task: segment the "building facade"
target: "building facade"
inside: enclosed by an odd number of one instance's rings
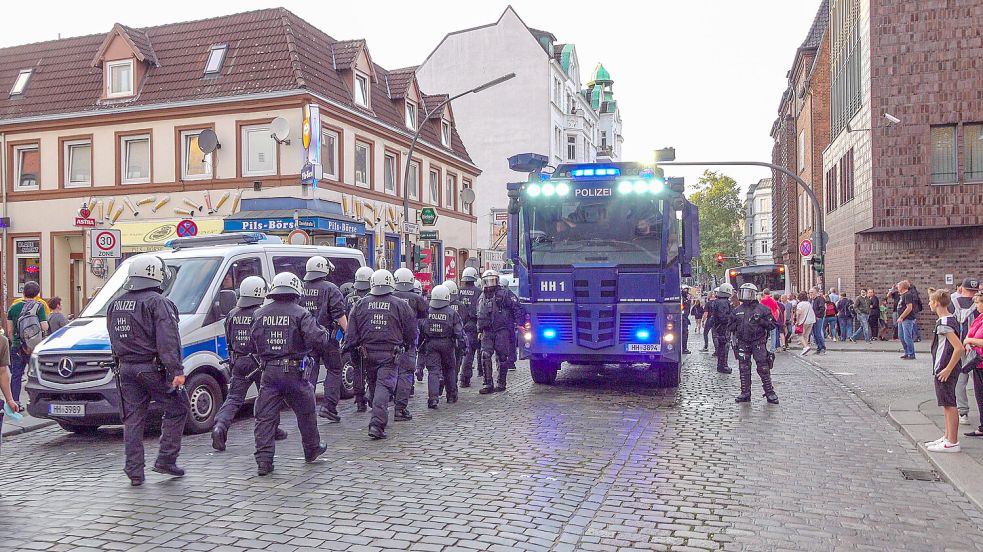
[[[451,278],[475,250],[473,206],[462,202],[461,189],[477,187],[479,171],[458,135],[452,106],[422,117],[447,96],[425,94],[411,70],[388,71],[373,62],[364,40],[337,41],[285,9],[268,9],[205,20],[136,29],[117,24],[108,33],[0,49],[0,81],[12,87],[7,97],[0,97],[0,140],[3,152],[4,234],[5,300],[20,296],[25,281],[39,281],[44,297],[59,295],[74,314],[115,268],[91,249],[92,234],[108,228],[120,230],[123,255],[158,249],[178,234],[178,222],[191,219],[199,234],[253,229],[283,236],[297,228],[308,231],[314,242],[360,248],[371,265],[393,267],[401,264],[402,192],[408,186],[411,223],[426,206],[438,213],[437,239],[423,243],[433,280]],[[411,160],[407,156],[411,136],[422,125],[422,138]],[[409,163],[411,171],[405,183],[402,170]]]
[[[602,154],[613,159],[619,159],[623,140],[620,114],[613,92],[613,81],[606,69],[598,65],[586,87],[581,83],[581,68],[575,45],[558,43],[553,33],[528,27],[510,6],[495,23],[448,34],[416,70],[422,87],[456,92],[514,71],[516,77],[490,93],[470,94],[455,103],[455,114],[458,127],[476,163],[483,169],[482,184],[476,191],[475,213],[478,218],[478,247],[504,249],[506,194],[505,184],[525,177],[509,169],[507,159],[516,153],[531,152],[547,155],[552,165],[571,162],[593,162]]]
[[[745,257],[748,264],[752,265],[773,264],[772,246],[773,239],[772,228],[772,208],[773,202],[771,184],[771,179],[762,179],[751,185],[746,193],[745,206]]]

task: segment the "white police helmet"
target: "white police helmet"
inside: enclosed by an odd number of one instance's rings
[[[463,270],[461,278],[462,282],[476,282],[478,279],[478,271],[473,267],[467,267]]]
[[[375,271],[372,275],[370,281],[371,285],[370,294],[376,296],[388,295],[394,291],[395,282],[392,273],[385,269],[381,269]]]
[[[446,285],[437,285],[432,290],[429,305],[434,308],[440,308],[448,306],[451,300],[451,292]]]
[[[322,256],[313,256],[307,261],[306,268],[306,273],[304,276],[304,281],[313,281],[327,277],[334,268],[333,264]]]
[[[759,289],[752,283],[746,283],[740,286],[739,291],[738,298],[742,301],[751,301],[756,299]]]
[[[169,271],[161,258],[154,256],[142,256],[134,259],[130,264],[128,270],[128,278],[124,289],[132,291],[136,291],[148,289],[162,289],[166,287],[165,282],[169,275]]]
[[[423,288],[422,283],[418,280],[414,280],[413,285],[413,292],[419,295],[423,295]]]
[[[282,272],[273,277],[271,288],[268,293],[269,296],[286,296],[301,297],[303,294],[303,285],[300,279],[292,273],[288,272]]]
[[[507,274],[500,276],[500,280],[499,285],[506,288],[510,287],[510,286],[512,282],[512,277]]]
[[[370,281],[373,274],[373,269],[367,266],[363,266],[356,271],[354,281],[354,288],[358,291],[367,291],[370,289],[371,285]]]
[[[499,284],[500,277],[498,272],[490,269],[484,272],[482,276],[482,281],[484,286],[489,287],[497,287]]]
[[[459,289],[456,283],[452,280],[446,280],[443,284],[449,291],[452,300],[456,300],[459,294]]]
[[[262,305],[267,294],[267,285],[264,279],[259,276],[251,276],[244,279],[239,286],[239,297],[237,303],[237,307],[248,307]]]
[[[397,269],[393,275],[395,283],[395,289],[401,291],[405,292],[413,290],[413,283],[415,280],[415,275],[409,268],[404,267]]]
[[[734,289],[732,285],[728,283],[725,283],[718,287],[716,291],[716,295],[722,298],[726,298],[730,297],[733,293]]]

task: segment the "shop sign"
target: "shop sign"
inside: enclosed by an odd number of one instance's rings
[[[439,231],[435,230],[425,230],[420,232],[420,240],[439,240]]]
[[[457,276],[457,254],[455,249],[447,248],[445,250],[444,265],[444,276],[445,280],[456,280]]]
[[[344,234],[363,235],[363,226],[347,222],[324,218],[303,217],[295,222],[293,218],[263,219],[224,220],[224,232],[271,232],[288,233],[296,229],[301,229],[309,232],[315,230]]]
[[[40,240],[15,240],[16,248],[16,255],[40,255]]]
[[[304,148],[304,163],[301,172],[301,183],[306,184],[312,184],[316,190],[317,176],[320,171],[320,150],[321,140],[319,106],[314,104],[307,104],[304,108],[304,116],[302,132],[302,140]]]
[[[424,226],[432,226],[437,222],[438,216],[435,209],[431,207],[426,207],[421,210],[421,221]]]

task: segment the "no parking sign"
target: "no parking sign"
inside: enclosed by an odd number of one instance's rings
[[[179,222],[176,228],[176,233],[179,238],[196,236],[198,232],[198,226],[194,221],[185,219]]]

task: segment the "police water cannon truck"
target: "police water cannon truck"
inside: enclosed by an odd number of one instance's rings
[[[511,169],[529,174],[525,182],[508,183],[508,257],[512,262],[520,300],[527,314],[519,345],[519,357],[528,359],[534,382],[552,385],[563,362],[585,365],[644,364],[656,372],[657,383],[665,388],[679,386],[681,359],[681,333],[686,327],[681,320],[681,277],[691,277],[693,259],[699,256],[698,209],[685,198],[682,179],[666,179],[660,167],[628,162],[561,164],[550,174],[543,171],[548,158],[535,154],[519,154],[509,159]]]

